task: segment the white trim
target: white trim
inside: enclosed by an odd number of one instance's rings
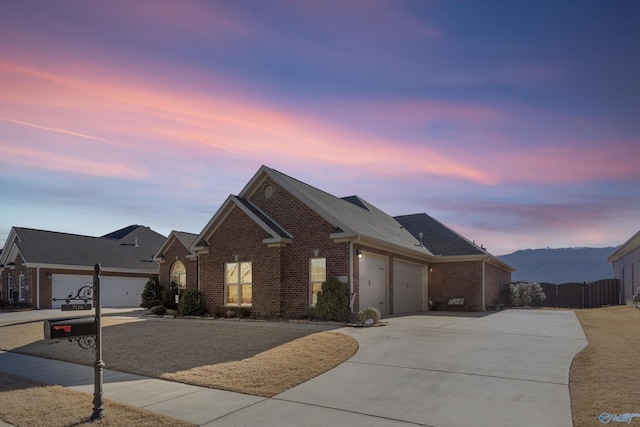
[[[234,207],[238,208],[246,215],[257,225],[273,237],[263,239],[263,244],[280,246],[292,243],[293,237],[282,227],[276,223],[289,237],[281,237],[275,230],[270,227],[245,205],[236,196],[230,195],[201,232],[196,239],[193,246],[189,248],[191,252],[202,253],[208,253],[208,247],[202,246],[197,246],[197,244],[210,238],[231,213]]]
[[[308,291],[309,289],[309,297],[308,301],[309,307],[316,307],[313,304],[313,283],[317,283],[317,281],[314,282],[312,279],[312,261],[321,259],[324,260],[324,271],[325,279],[321,282],[325,282],[327,279],[326,275],[327,271],[327,260],[326,256],[324,257],[319,256],[309,257],[308,267],[309,275]]]
[[[483,260],[482,265],[482,311],[485,311],[486,303],[485,305],[486,293],[486,262],[487,261]],[[498,276],[500,277],[500,275],[498,272]]]
[[[36,268],[40,267],[43,268],[61,270],[94,271],[95,266],[70,265],[50,264],[24,263],[26,268]],[[101,270],[102,272],[130,274],[152,274],[156,275],[159,273],[158,269],[140,269],[124,268],[102,267]],[[58,274],[67,274],[65,273],[55,273]]]
[[[639,231],[624,243],[617,248],[607,259],[609,263],[613,264],[626,255],[639,247],[640,247],[640,231]]]
[[[40,310],[40,270],[41,266],[39,265],[37,266],[36,275],[36,309]]]

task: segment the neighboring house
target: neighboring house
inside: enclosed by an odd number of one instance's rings
[[[166,288],[174,281],[178,286],[180,290],[191,289],[197,289],[198,273],[198,265],[197,256],[189,249],[197,238],[197,234],[177,231],[173,230],[154,256],[154,260],[159,263],[159,281],[160,285]]]
[[[484,310],[487,305],[497,303],[499,285],[510,282],[512,268],[451,230],[424,214],[394,218],[357,196],[339,198],[263,165],[237,196],[230,195],[198,236],[189,250],[198,256],[198,286],[208,310],[247,307],[258,316],[290,315],[303,317],[316,302],[317,294],[327,277],[337,276],[351,297],[351,307],[355,312],[370,306],[378,308],[383,315],[422,312],[429,310],[429,300],[446,304],[451,298],[464,298],[464,308],[468,310]]]
[[[132,225],[101,237],[95,237],[16,227],[12,228],[0,257],[0,266],[3,300],[23,304],[40,309],[59,308],[65,301],[53,301],[53,298],[65,298],[82,287],[92,284],[95,263],[101,264],[101,301],[103,307],[115,307],[136,306],[140,304],[142,291],[149,276],[158,274],[158,265],[153,262],[153,256],[166,238],[145,226]]]
[[[633,305],[633,296],[640,293],[640,230],[634,236],[615,250],[607,259],[613,268],[613,277],[620,280],[620,301],[622,304]]]

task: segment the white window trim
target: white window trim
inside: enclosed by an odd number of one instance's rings
[[[23,302],[24,300],[25,282],[25,278],[24,274],[21,273],[19,276],[19,282],[18,291],[19,295],[18,298],[19,302]]]
[[[186,266],[182,261],[178,260],[172,264],[170,271],[170,280],[178,284],[179,289],[183,289],[182,290],[186,289]],[[180,262],[184,268],[184,272],[179,272],[181,273],[174,274],[174,268],[178,262]],[[181,277],[184,277],[184,286],[181,282]],[[177,277],[177,281],[173,279]]]
[[[252,273],[251,275],[253,279],[253,268],[251,261],[237,261],[239,262],[224,263],[224,302],[226,307],[252,307],[253,299],[252,295],[252,304],[242,304],[242,285],[251,285],[253,295],[253,282],[242,282],[241,279],[242,264],[251,264]],[[237,282],[230,285],[227,281],[227,266],[237,264]],[[228,286],[237,286],[238,304],[229,304],[227,301]]]
[[[313,284],[316,283],[321,283],[321,284],[326,281],[326,257],[315,257],[309,259],[309,306],[311,307],[315,307],[315,304],[313,304]],[[324,280],[320,281],[313,281],[312,270],[312,264],[314,260],[318,260],[319,259],[323,259],[325,262],[325,276]]]

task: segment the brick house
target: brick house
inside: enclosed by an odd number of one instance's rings
[[[317,294],[327,277],[337,276],[344,285],[354,312],[369,306],[377,307],[383,315],[428,311],[430,300],[445,302],[451,298],[464,298],[464,308],[470,310],[484,310],[486,305],[495,303],[500,284],[510,282],[512,268],[425,214],[394,218],[357,196],[339,198],[263,165],[237,196],[230,195],[195,240],[190,250],[198,259],[198,288],[210,313],[219,308],[246,307],[257,315],[276,316],[286,313],[295,316],[303,316],[315,305]]]
[[[613,278],[620,280],[620,304],[633,305],[633,296],[640,293],[640,231],[639,231],[623,244],[616,249],[608,258],[608,262],[612,264],[613,274]]]
[[[58,308],[65,302],[53,299],[63,298],[92,283],[95,263],[101,263],[101,299],[103,307],[136,307],[140,305],[142,291],[149,276],[158,274],[158,266],[151,257],[166,238],[147,227],[132,225],[100,237],[95,237],[16,227],[12,228],[0,257],[1,300],[6,303],[21,304],[39,309]]]
[[[179,287],[180,290],[191,289],[197,289],[198,271],[198,264],[197,257],[190,249],[198,235],[196,234],[178,231],[173,230],[154,256],[154,260],[159,263],[159,282],[161,286],[167,288],[171,282],[175,282]]]

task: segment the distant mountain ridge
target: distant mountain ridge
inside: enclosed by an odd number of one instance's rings
[[[543,282],[559,284],[570,282],[582,283],[612,278],[612,267],[607,261],[607,257],[615,251],[615,247],[594,248],[581,247],[577,248],[543,249],[531,249],[521,250],[497,257],[518,270],[512,274],[512,281],[524,281]]]

